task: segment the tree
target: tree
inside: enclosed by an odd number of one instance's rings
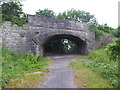
[[[15,1],[13,2],[6,2],[8,3],[4,2],[2,5],[2,20],[5,21],[10,21],[14,24],[17,24],[21,26],[21,25],[26,23],[27,22],[27,18],[26,15],[22,10],[22,5],[19,1]]]
[[[83,11],[72,9],[70,10],[62,12],[64,13],[59,13],[57,16],[58,19],[70,20],[82,22],[95,23],[97,23],[95,16],[90,14],[91,13]]]
[[[36,15],[41,16],[54,17],[55,17],[55,13],[51,10],[50,9],[46,9],[42,10],[40,8],[36,13]]]
[[[64,13],[58,13],[60,14],[56,15],[55,14],[52,10],[48,9],[44,9],[44,10],[39,9],[36,13],[36,15],[43,16],[52,17],[60,19],[69,20],[81,22],[92,23],[97,24],[97,21],[94,15],[92,15],[88,12],[77,10],[73,9],[66,11],[62,12]]]
[[[17,1],[25,1],[23,0],[0,0],[0,7],[1,9],[1,5],[4,3],[12,2]]]
[[[11,21],[11,19],[16,17],[20,17],[21,14],[23,14],[21,6],[23,6],[19,3],[21,2],[10,2],[8,3],[3,3],[2,6],[3,20],[7,21]]]

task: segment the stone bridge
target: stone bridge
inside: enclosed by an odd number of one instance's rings
[[[51,18],[43,16],[29,15],[28,16],[28,24],[24,25],[23,27],[19,27],[16,25],[11,25],[11,23],[10,22],[6,22],[2,24],[0,32],[0,40],[1,40],[0,44],[1,44],[4,46],[9,48],[10,49],[19,50],[24,54],[27,52],[34,52],[37,56],[41,54],[41,55],[45,55],[46,53],[46,49],[49,41],[50,42],[51,40],[62,39],[68,39],[74,42],[78,45],[79,54],[84,55],[88,54],[91,50],[99,48],[103,45],[108,43],[111,42],[111,38],[110,38],[107,36],[103,36],[102,35],[101,40],[97,41],[95,39],[95,34],[89,30],[89,25],[86,23],[82,23],[80,22],[63,20]]]

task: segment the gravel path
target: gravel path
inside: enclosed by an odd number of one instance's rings
[[[74,82],[73,81],[73,71],[75,70],[68,67],[70,60],[76,55],[66,55],[64,56],[49,56],[49,58],[53,60],[53,66],[52,64],[50,68],[50,72],[47,77],[47,79],[39,86],[42,86],[42,88],[77,88]]]

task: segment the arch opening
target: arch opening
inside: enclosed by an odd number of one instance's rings
[[[81,39],[77,37],[72,35],[61,34],[59,35],[54,35],[50,37],[46,40],[44,41],[42,45],[43,51],[43,55],[46,56],[44,55],[49,55],[60,54],[58,55],[63,54],[76,54],[85,55],[89,52],[87,50],[87,46],[86,42]]]

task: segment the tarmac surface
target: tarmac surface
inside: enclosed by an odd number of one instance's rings
[[[47,76],[47,80],[46,78],[45,81],[40,85],[42,89],[43,88],[77,88],[73,80],[74,76],[73,75],[74,69],[68,67],[70,62],[74,56],[77,56],[75,55],[66,55],[62,56],[49,56],[47,57],[53,60],[53,63],[49,68],[50,71]]]

